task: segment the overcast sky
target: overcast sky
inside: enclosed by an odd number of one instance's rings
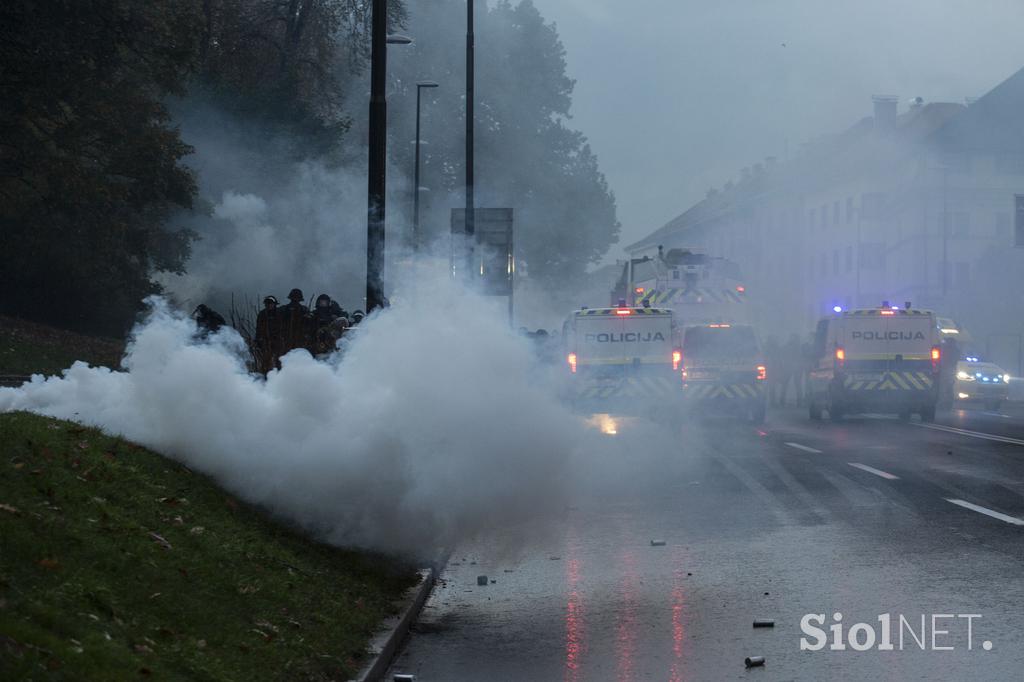
[[[840,131],[871,112],[872,94],[899,94],[901,112],[915,95],[930,101],[957,101],[981,95],[1024,66],[1024,0],[629,0],[533,0],[547,20],[556,22],[568,55],[569,75],[577,80],[574,101],[574,125],[588,136],[617,197],[623,242],[609,256],[619,256],[621,245],[637,240],[686,209],[709,189],[739,175],[740,168],[772,155],[783,158],[815,135]]]

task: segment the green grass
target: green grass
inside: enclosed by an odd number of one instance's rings
[[[117,368],[125,345],[123,340],[111,339],[82,335],[14,318],[0,316],[0,375],[30,375],[36,373],[48,375],[58,374],[77,360],[83,360],[90,364]]]
[[[204,476],[131,443],[71,423],[22,413],[0,415],[0,679],[109,680],[147,679],[214,680],[346,680],[358,669],[368,640],[383,617],[393,611],[392,602],[415,581],[412,569],[388,559],[320,545],[274,522],[231,497]]]

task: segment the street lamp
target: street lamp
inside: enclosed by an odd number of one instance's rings
[[[387,44],[409,44],[413,40],[405,35],[387,35],[387,0],[373,0],[371,32],[371,94],[369,108],[368,200],[366,291],[366,313],[382,306],[384,301],[382,276],[385,242],[386,134],[386,76]]]
[[[435,88],[439,87],[438,83],[430,81],[417,82],[416,116],[415,155],[414,182],[413,232],[412,237],[412,246],[414,251],[418,251],[420,242],[419,214],[420,192],[420,151],[421,141],[420,137],[421,125],[421,94],[423,88]]]
[[[475,0],[467,0],[466,69],[465,124],[466,127],[465,140],[466,151],[465,156],[465,218],[463,251],[465,270],[464,276],[469,277],[472,266],[475,237],[474,174],[474,6]]]

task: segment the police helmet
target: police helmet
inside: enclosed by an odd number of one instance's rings
[[[302,291],[298,288],[294,288],[288,293],[288,298],[290,301],[299,302],[303,301],[305,297]]]
[[[316,298],[316,302],[315,304],[317,308],[324,307],[329,307],[331,303],[330,297],[326,294],[321,294]]]
[[[274,306],[278,305],[278,301],[275,296],[271,295],[267,295],[263,300],[264,306],[273,304]]]

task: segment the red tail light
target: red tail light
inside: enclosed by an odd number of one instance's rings
[[[677,349],[672,351],[672,361],[673,371],[678,371],[682,363],[682,351]]]
[[[766,380],[766,366],[762,365],[758,365],[756,368],[757,370],[757,374],[756,379],[760,381]]]
[[[845,350],[841,347],[835,349],[835,362],[838,367],[843,367],[845,362]]]
[[[936,346],[931,349],[931,358],[933,370],[937,370],[941,359],[941,351],[940,347]]]
[[[628,309],[623,309],[621,308],[616,310],[616,314],[625,316],[626,315],[631,315],[632,311]]]
[[[577,355],[574,353],[569,353],[567,360],[572,374],[577,372]]]

